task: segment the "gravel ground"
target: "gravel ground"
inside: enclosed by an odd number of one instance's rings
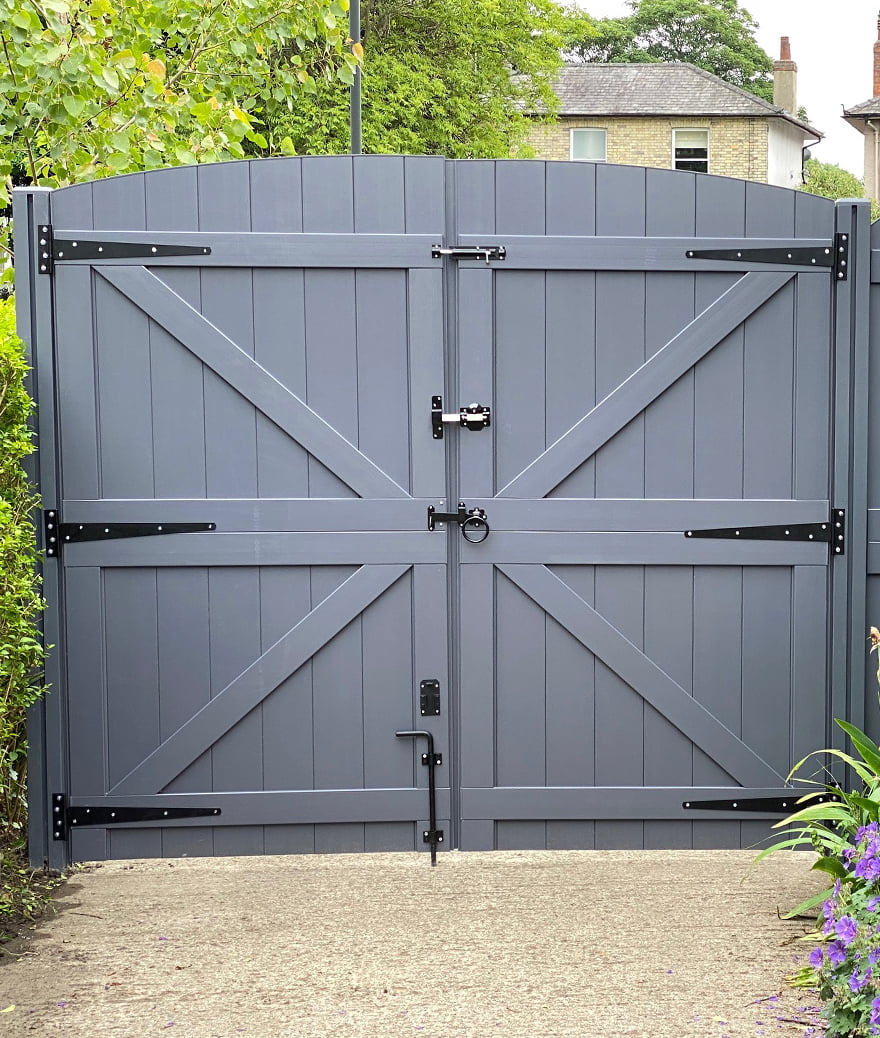
[[[588,852],[443,853],[432,870],[425,854],[380,854],[114,862],[80,871],[59,891],[58,910],[0,964],[0,1036],[94,1038],[171,1034],[177,1038],[291,1038],[344,1035],[353,1038],[534,1038],[538,1036],[704,1038],[807,1034],[816,1018],[814,996],[786,988],[783,978],[804,962],[810,946],[796,939],[808,930],[806,923],[780,921],[778,915],[821,887],[809,854],[781,854],[752,867],[752,851]]]

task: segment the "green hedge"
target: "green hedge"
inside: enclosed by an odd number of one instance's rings
[[[36,624],[43,607],[36,567],[37,555],[32,516],[38,500],[22,469],[22,459],[34,450],[28,420],[34,406],[25,389],[26,367],[22,344],[15,334],[14,303],[12,298],[0,300],[0,844],[19,844],[24,842],[26,813],[26,754],[25,717],[27,708],[44,692],[43,669],[45,654]]]

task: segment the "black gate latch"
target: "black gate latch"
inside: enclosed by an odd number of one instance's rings
[[[407,730],[394,733],[399,738],[426,738],[428,747],[427,752],[421,755],[422,764],[428,768],[429,816],[429,829],[422,832],[423,841],[430,846],[431,865],[436,867],[436,857],[437,845],[444,842],[444,831],[437,828],[436,813],[436,795],[435,768],[442,765],[442,754],[435,753],[433,736],[431,732],[420,730]]]
[[[443,423],[451,423],[460,425],[471,431],[478,431],[491,426],[491,410],[489,406],[474,403],[468,406],[460,408],[458,412],[443,414],[442,396],[432,396],[431,416],[433,436],[436,439],[443,439]]]
[[[429,531],[434,531],[436,522],[453,522],[460,525],[462,534],[466,540],[472,543],[480,543],[488,537],[490,530],[485,510],[481,508],[467,509],[464,502],[459,502],[458,511],[454,513],[436,511],[433,505],[427,508],[428,516],[427,527]]]

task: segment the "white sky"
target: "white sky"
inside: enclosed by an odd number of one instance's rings
[[[740,0],[740,7],[748,11],[759,26],[756,36],[759,43],[772,58],[778,58],[780,37],[787,34],[791,41],[792,59],[798,64],[798,103],[806,107],[810,123],[825,134],[824,140],[812,149],[813,156],[821,161],[835,163],[860,176],[863,172],[863,136],[840,118],[842,109],[869,99],[873,93],[873,45],[877,38],[877,23],[880,0],[838,0],[834,5],[825,0]],[[594,17],[616,17],[630,12],[623,0],[575,0]]]

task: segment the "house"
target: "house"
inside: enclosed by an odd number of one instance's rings
[[[584,160],[706,172],[788,187],[800,187],[805,148],[823,138],[821,133],[797,116],[796,84],[797,66],[791,59],[788,37],[782,39],[781,58],[774,64],[774,101],[773,105],[689,63],[571,64],[564,67],[554,87],[561,103],[556,123],[535,125],[527,140],[538,158]]]
[[[880,17],[878,17],[878,40],[874,43],[873,58],[873,96],[869,100],[844,110],[843,117],[852,126],[864,135],[864,174],[865,196],[880,201]]]

